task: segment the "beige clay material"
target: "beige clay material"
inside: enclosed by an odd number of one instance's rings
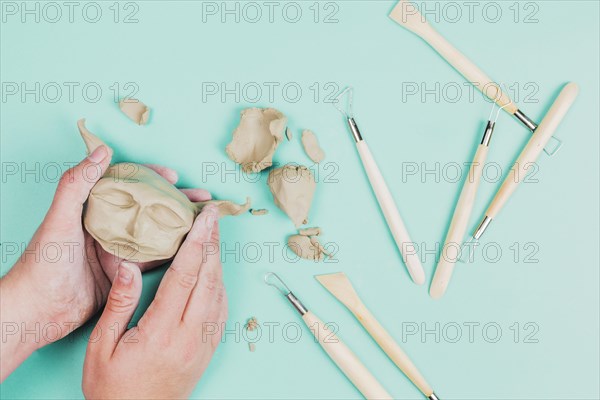
[[[304,149],[306,153],[313,162],[319,163],[325,158],[325,154],[319,145],[316,135],[310,130],[303,130],[301,139]]]
[[[300,235],[305,236],[319,236],[322,232],[321,228],[317,227],[310,227],[312,228],[299,229],[298,232]]]
[[[128,118],[134,122],[139,125],[145,125],[148,121],[150,113],[150,109],[142,102],[136,99],[127,98],[120,100],[119,105],[120,109]]]
[[[153,170],[140,164],[127,162],[112,165],[92,189],[84,213],[84,227],[97,240],[104,250],[120,258],[141,262],[170,259],[175,255],[185,236],[190,230],[196,216],[206,204],[216,204],[220,216],[238,215],[247,211],[250,206],[250,200],[241,205],[222,200],[214,200],[199,202],[191,202],[186,195]],[[85,128],[84,120],[79,120],[78,126],[89,152],[104,143]]]
[[[264,169],[271,166],[273,156],[277,148],[282,141],[287,122],[285,115],[273,108],[262,109],[258,108],[249,108],[241,111],[241,118],[239,124],[233,133],[233,139],[226,147],[226,151],[229,157],[235,162],[241,165],[244,172],[251,173],[259,172]]]
[[[252,215],[259,216],[268,214],[269,211],[266,209],[251,209],[249,210]]]
[[[268,178],[268,184],[274,199],[275,204],[288,215],[296,227],[308,223],[308,215],[316,187],[316,182],[312,173],[305,166],[286,165],[286,166],[275,169],[270,172]]]
[[[319,261],[323,260],[326,256],[330,258],[330,254],[323,247],[315,236],[310,237],[300,234],[296,235],[293,235],[288,238],[288,247],[296,254],[300,257],[305,259]]]

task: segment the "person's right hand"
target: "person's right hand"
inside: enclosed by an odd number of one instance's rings
[[[152,399],[185,398],[189,396],[205,370],[220,340],[227,316],[227,300],[222,278],[219,244],[218,211],[213,205],[207,205],[198,216],[191,230],[164,276],[153,301],[135,328],[126,329],[138,305],[142,287],[141,273],[136,265],[126,262],[122,262],[113,281],[106,306],[90,338],[85,359],[83,375],[83,394],[90,399]]]

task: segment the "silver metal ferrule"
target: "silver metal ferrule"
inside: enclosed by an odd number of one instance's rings
[[[477,240],[481,237],[489,225],[491,223],[492,219],[486,215],[474,233],[473,236],[474,239]]]
[[[489,121],[488,121],[484,134],[481,141],[481,144],[486,146],[487,147],[488,147],[492,136],[495,125],[495,122]]]
[[[354,119],[355,118],[349,117],[347,120],[355,142],[359,142],[363,140],[357,125]]]
[[[308,312],[308,311],[296,296],[291,292],[286,295],[286,297],[292,304],[300,314],[302,316]]]
[[[538,125],[534,122],[521,111],[517,109],[517,110],[514,114],[515,117],[524,125],[530,130],[534,132]]]
[[[432,393],[429,397],[428,395],[428,400],[440,400],[435,393]]]

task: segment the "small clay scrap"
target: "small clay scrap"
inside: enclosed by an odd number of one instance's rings
[[[293,235],[288,238],[288,247],[296,254],[300,257],[309,260],[320,261],[327,257],[331,256],[319,242],[316,236],[307,236],[300,234],[296,235]]]
[[[298,232],[300,235],[305,236],[318,236],[322,233],[321,228],[317,227],[313,227],[311,228],[299,229]]]
[[[238,204],[227,200],[211,200],[202,202],[198,202],[192,203],[199,209],[198,213],[206,204],[214,204],[217,208],[219,212],[219,217],[228,216],[237,216],[244,213],[250,209],[251,201],[250,197],[246,197],[246,202],[242,204]]]
[[[304,130],[302,133],[302,138],[301,138],[304,149],[306,153],[312,161],[316,163],[320,163],[324,159],[325,155],[324,151],[320,147],[316,135],[310,130]]]
[[[240,205],[222,200],[213,200],[201,202],[191,202],[186,195],[153,170],[143,165],[125,162],[111,165],[103,176],[91,190],[84,213],[83,222],[86,229],[95,240],[108,252],[120,258],[142,262],[170,259],[174,256],[193,224],[196,216],[206,204],[216,204],[220,216],[241,214],[250,208],[250,199]],[[104,143],[85,128],[84,120],[79,120],[78,127],[88,149],[88,153]]]
[[[142,102],[136,99],[128,98],[124,98],[119,102],[119,106],[122,112],[130,119],[134,122],[139,125],[144,125],[147,123],[150,113],[150,109]]]
[[[257,319],[253,316],[254,317],[249,318],[246,323],[245,325],[245,329],[248,331],[252,331],[257,328],[259,324],[258,323]]]
[[[292,133],[290,128],[288,127],[285,132],[287,140],[290,141],[292,140]]]
[[[257,320],[254,316],[250,318],[249,318],[244,326],[247,331],[252,331],[258,328],[259,325]],[[254,352],[256,348],[255,344],[254,342],[250,342],[248,343],[250,352]]]
[[[266,209],[251,209],[249,210],[251,214],[257,216],[264,215],[268,214],[269,211]]]
[[[296,227],[308,223],[308,215],[316,187],[316,183],[313,175],[308,168],[303,166],[288,165],[275,169],[269,173],[268,182],[275,204],[288,215]]]
[[[86,128],[85,123],[85,119],[81,118],[77,123],[80,134],[85,144],[86,148],[86,154],[89,155],[98,147],[104,145],[107,147],[110,156],[112,157],[113,153],[112,148],[108,147],[103,141],[93,134]]]
[[[242,111],[239,126],[233,131],[233,139],[226,147],[226,151],[229,157],[235,162],[241,165],[244,172],[251,173],[256,173],[272,165],[272,158],[277,148],[283,139],[283,134],[285,130],[287,122],[287,117],[276,109],[270,108],[265,109],[257,108],[249,108]]]

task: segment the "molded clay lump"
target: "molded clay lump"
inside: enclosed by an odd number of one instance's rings
[[[316,183],[313,175],[306,167],[302,166],[286,165],[286,166],[275,169],[269,173],[268,182],[275,204],[288,215],[296,227],[308,223],[308,215],[316,187]]]
[[[313,227],[311,228],[299,229],[298,232],[300,235],[305,236],[318,236],[322,233],[321,228],[317,227]]]
[[[317,139],[314,133],[310,130],[303,130],[301,138],[304,149],[306,153],[313,162],[318,163],[324,159],[325,155],[324,151],[320,147]]]
[[[238,215],[248,210],[250,206],[249,198],[245,204],[241,205],[222,200],[213,200],[201,202],[191,202],[186,195],[153,170],[140,164],[124,162],[112,165],[92,189],[87,202],[83,220],[86,230],[97,240],[104,250],[118,257],[141,262],[170,259],[174,256],[192,226],[195,218],[205,205],[211,203],[217,206],[220,216],[229,215]],[[84,120],[79,120],[78,125],[89,152],[104,143],[85,128]]]
[[[300,234],[296,235],[293,235],[288,238],[288,247],[301,258],[318,261],[323,260],[326,256],[330,257],[331,256],[323,247],[318,240],[316,236],[311,236],[311,237]]]
[[[240,123],[233,133],[233,139],[226,147],[226,151],[229,157],[235,162],[241,165],[244,172],[253,173],[258,172],[272,165],[272,158],[277,148],[283,139],[283,135],[286,128],[287,120],[284,114],[273,108],[262,109],[258,108],[249,108],[242,111]]]
[[[139,125],[145,125],[149,119],[150,109],[146,105],[137,99],[126,98],[119,101],[119,106],[121,110],[128,118],[134,122]]]

